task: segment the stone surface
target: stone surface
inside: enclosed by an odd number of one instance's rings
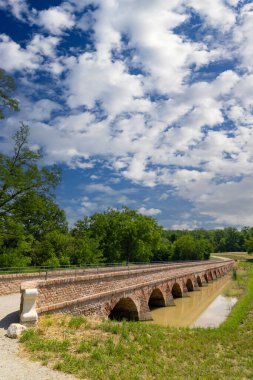
[[[12,323],[8,328],[7,333],[6,335],[10,338],[15,339],[19,338],[23,332],[27,329],[25,326],[18,323]]]
[[[36,310],[36,300],[38,295],[38,291],[35,287],[31,289],[26,289],[22,291],[22,300],[20,308],[20,320],[23,324],[28,326],[35,325],[37,324],[38,316]]]

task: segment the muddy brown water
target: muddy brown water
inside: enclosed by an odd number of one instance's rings
[[[153,309],[151,312],[153,319],[152,323],[153,323],[165,326],[184,327],[217,327],[226,319],[237,300],[236,297],[225,297],[223,294],[225,290],[229,287],[232,281],[230,275],[228,275],[208,284],[208,286],[204,286],[195,291],[187,293],[188,297],[174,299],[175,306],[166,307]]]

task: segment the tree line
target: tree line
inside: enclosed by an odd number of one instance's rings
[[[208,259],[211,252],[238,251],[253,249],[253,229],[246,227],[241,231],[231,228],[220,230],[206,231],[202,230],[190,231],[174,231],[164,230],[154,218],[142,215],[136,211],[125,207],[118,209],[109,209],[101,213],[96,213],[90,216],[84,216],[82,220],[77,221],[73,227],[69,229],[65,213],[55,201],[55,190],[61,180],[61,173],[57,165],[49,168],[40,165],[40,161],[43,155],[42,151],[31,149],[29,145],[29,127],[22,122],[13,137],[12,153],[8,154],[0,153],[0,267],[24,266],[33,265],[53,266],[64,265],[84,265],[88,263],[113,263],[142,262],[176,260],[197,260]],[[0,69],[0,118],[4,118],[6,112],[16,111],[20,108],[17,100],[11,97],[15,87],[13,79]]]

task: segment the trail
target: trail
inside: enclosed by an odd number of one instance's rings
[[[77,379],[72,376],[64,374],[43,366],[36,362],[33,362],[19,356],[19,345],[18,340],[9,338],[5,336],[8,326],[12,323],[19,322],[19,314],[20,294],[14,294],[6,296],[0,296],[0,380],[72,380]]]

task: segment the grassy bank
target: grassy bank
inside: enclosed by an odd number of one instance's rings
[[[41,319],[37,330],[28,330],[21,339],[23,343],[23,354],[59,370],[71,373],[79,378],[88,379],[132,380],[197,379],[253,379],[253,362],[252,358],[253,340],[253,267],[249,264],[243,264],[247,269],[239,275],[234,282],[235,286],[243,295],[224,324],[219,329],[207,329],[197,328],[193,329],[183,328],[178,329],[135,322],[119,322],[87,320],[83,317],[59,316],[46,316]]]

